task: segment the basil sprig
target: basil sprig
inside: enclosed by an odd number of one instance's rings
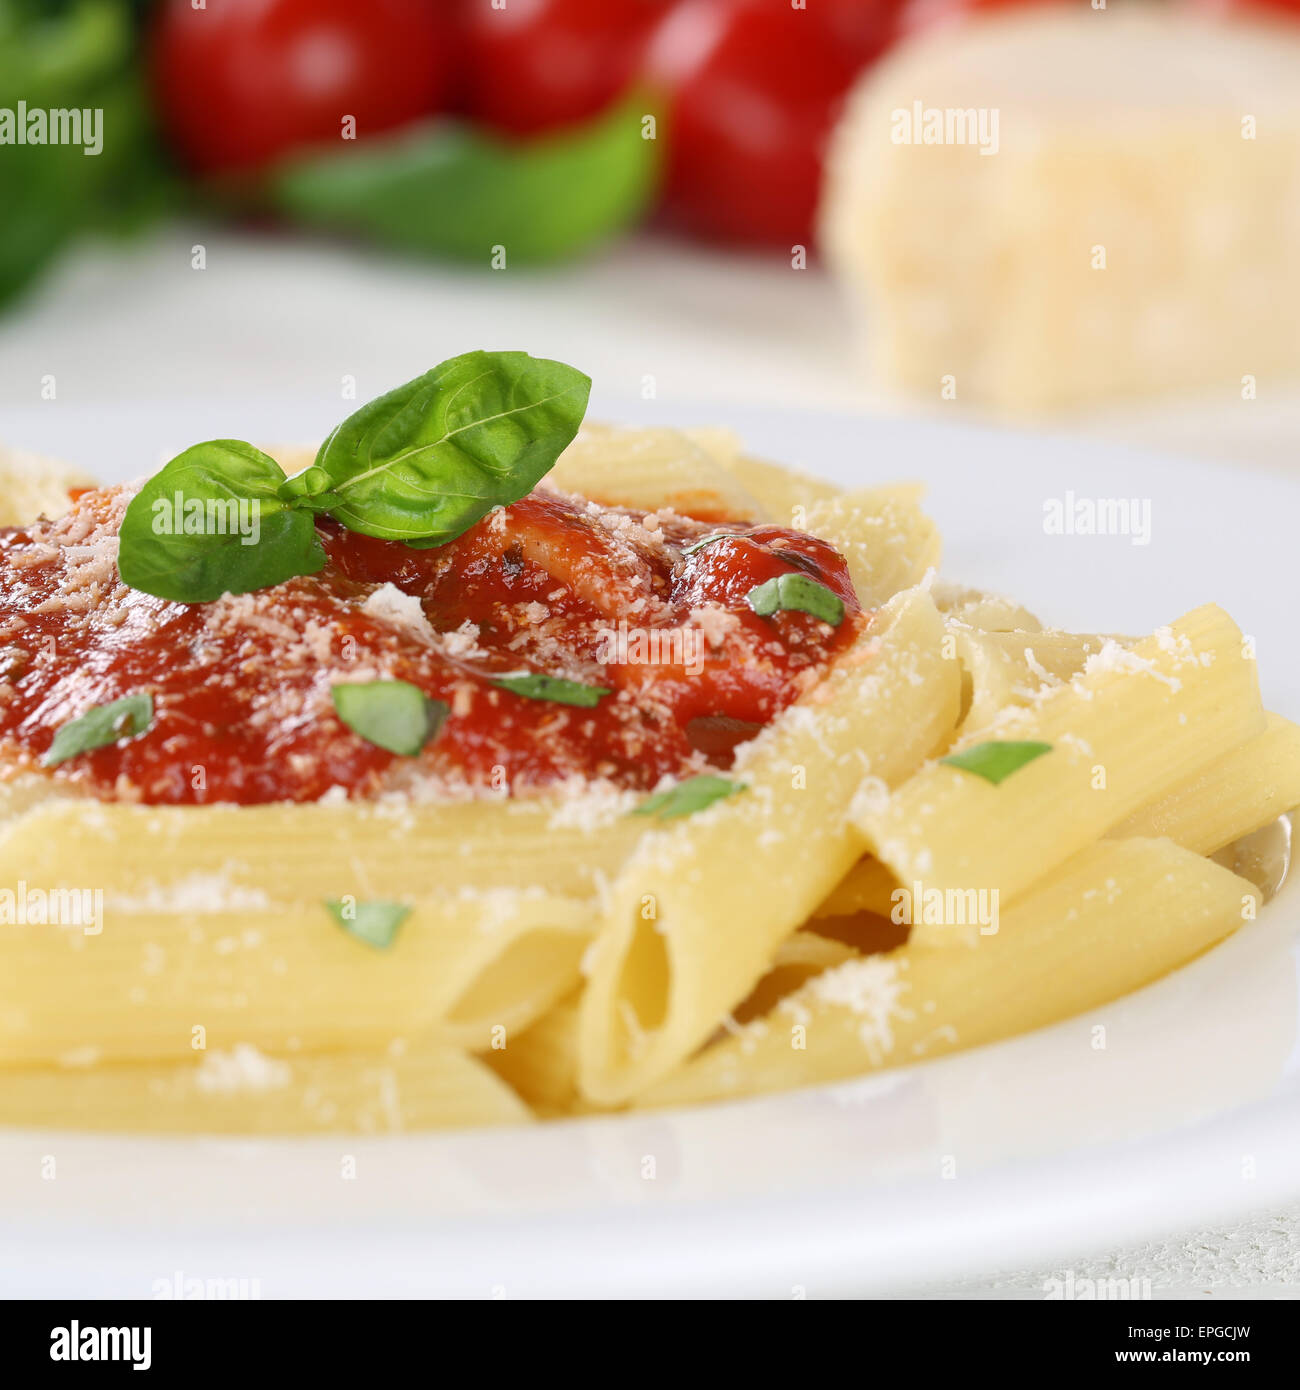
[[[41,760],[44,766],[52,767],[80,754],[113,744],[120,739],[137,737],[148,730],[153,720],[153,699],[148,693],[136,693],[93,708],[59,728],[50,747]]]
[[[1052,750],[1051,743],[1036,741],[988,741],[942,758],[939,762],[978,776],[996,786],[1025,765]]]
[[[414,684],[397,680],[382,680],[372,682],[335,684],[331,691],[334,707],[340,719],[365,740],[388,751],[405,756],[415,756],[440,730],[450,711],[445,702],[429,698]]]
[[[776,577],[750,590],[746,596],[749,606],[758,616],[769,617],[778,611],[787,610],[804,611],[833,626],[837,626],[843,621],[844,607],[842,600],[828,588],[803,573],[791,572]]]
[[[145,483],[126,509],[120,530],[119,569],[124,584],[159,597],[187,603],[212,601],[225,593],[245,593],[321,570],[327,559],[316,533],[312,515],[278,496],[286,477],[274,458],[239,440],[213,440],[188,447]]]
[[[421,548],[443,545],[465,532],[495,506],[508,504],[529,493],[574,438],[585,413],[591,380],[571,366],[521,353],[475,351],[453,358],[359,409],[328,436],[311,466],[287,480],[271,458],[242,441],[212,441],[187,449],[147,483],[126,509],[120,535],[119,569],[126,584],[165,599],[193,603],[262,588],[320,570],[327,560],[314,530],[313,515],[326,513],[351,530]]]
[[[595,708],[603,697],[612,693],[609,688],[590,686],[564,678],[540,673],[525,673],[494,678],[492,684],[528,699],[554,702],[578,707]]]

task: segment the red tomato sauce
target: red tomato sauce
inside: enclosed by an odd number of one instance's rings
[[[524,794],[578,776],[646,790],[662,777],[729,767],[735,748],[815,683],[864,622],[842,556],[819,538],[774,526],[722,523],[606,507],[542,490],[488,516],[453,543],[427,551],[363,537],[324,519],[318,529],[330,561],[324,570],[259,592],[192,606],[159,599],[122,585],[116,569],[116,534],[129,489],[86,490],[64,518],[0,530],[0,741],[13,765],[35,767],[60,726],[95,707],[140,691],[153,695],[154,721],[145,733],[69,759],[50,773],[97,796],[163,804],[313,800],[338,787],[359,798],[406,790],[451,794],[484,786]],[[367,742],[336,716],[331,685],[381,679],[407,680],[451,708],[441,730],[416,758],[400,757]],[[805,572],[843,600],[846,615],[837,628],[799,610],[758,617],[745,600],[752,587],[787,572]],[[526,673],[553,675],[609,690],[593,709],[534,699],[493,685],[495,677]],[[720,530],[728,535],[686,555],[689,545]]]

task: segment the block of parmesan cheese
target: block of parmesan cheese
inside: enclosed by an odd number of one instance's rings
[[[1200,18],[1180,8],[1118,6],[1097,10],[1077,4],[973,19],[918,36],[869,73],[851,98],[831,144],[821,212],[822,249],[860,308],[872,380],[886,391],[1025,416],[1176,393],[1231,401],[1300,375],[1300,22]]]

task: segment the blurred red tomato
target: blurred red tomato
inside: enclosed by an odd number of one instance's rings
[[[464,106],[468,114],[499,129],[518,134],[529,134],[584,119],[607,105],[630,85],[637,71],[647,37],[671,0],[506,0],[505,8],[494,8],[490,0],[462,0],[461,29],[464,63]]]
[[[881,55],[897,37],[899,12],[906,0],[806,0],[808,10],[855,59],[864,66]]]
[[[813,3],[806,9],[793,9],[789,0],[683,0],[666,16],[651,43],[646,66],[650,80],[665,93],[666,182],[663,208],[668,223],[694,234],[729,242],[786,247],[810,242],[818,194],[823,148],[844,94],[862,64],[856,54],[819,20]]]
[[[254,167],[297,147],[341,138],[343,117],[354,116],[359,139],[441,109],[447,102],[453,68],[453,24],[448,0],[223,0],[210,0],[205,8],[194,10],[190,0],[164,0],[154,20],[150,57],[152,80],[164,130],[179,155],[196,170],[206,172]]]

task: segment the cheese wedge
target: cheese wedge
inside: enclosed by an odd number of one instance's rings
[[[969,20],[918,36],[869,73],[848,102],[830,149],[821,212],[821,246],[860,308],[871,378],[884,391],[1024,416],[1177,393],[1235,403],[1300,374],[1300,22],[1200,18],[1181,7],[1093,8],[1078,4]]]

